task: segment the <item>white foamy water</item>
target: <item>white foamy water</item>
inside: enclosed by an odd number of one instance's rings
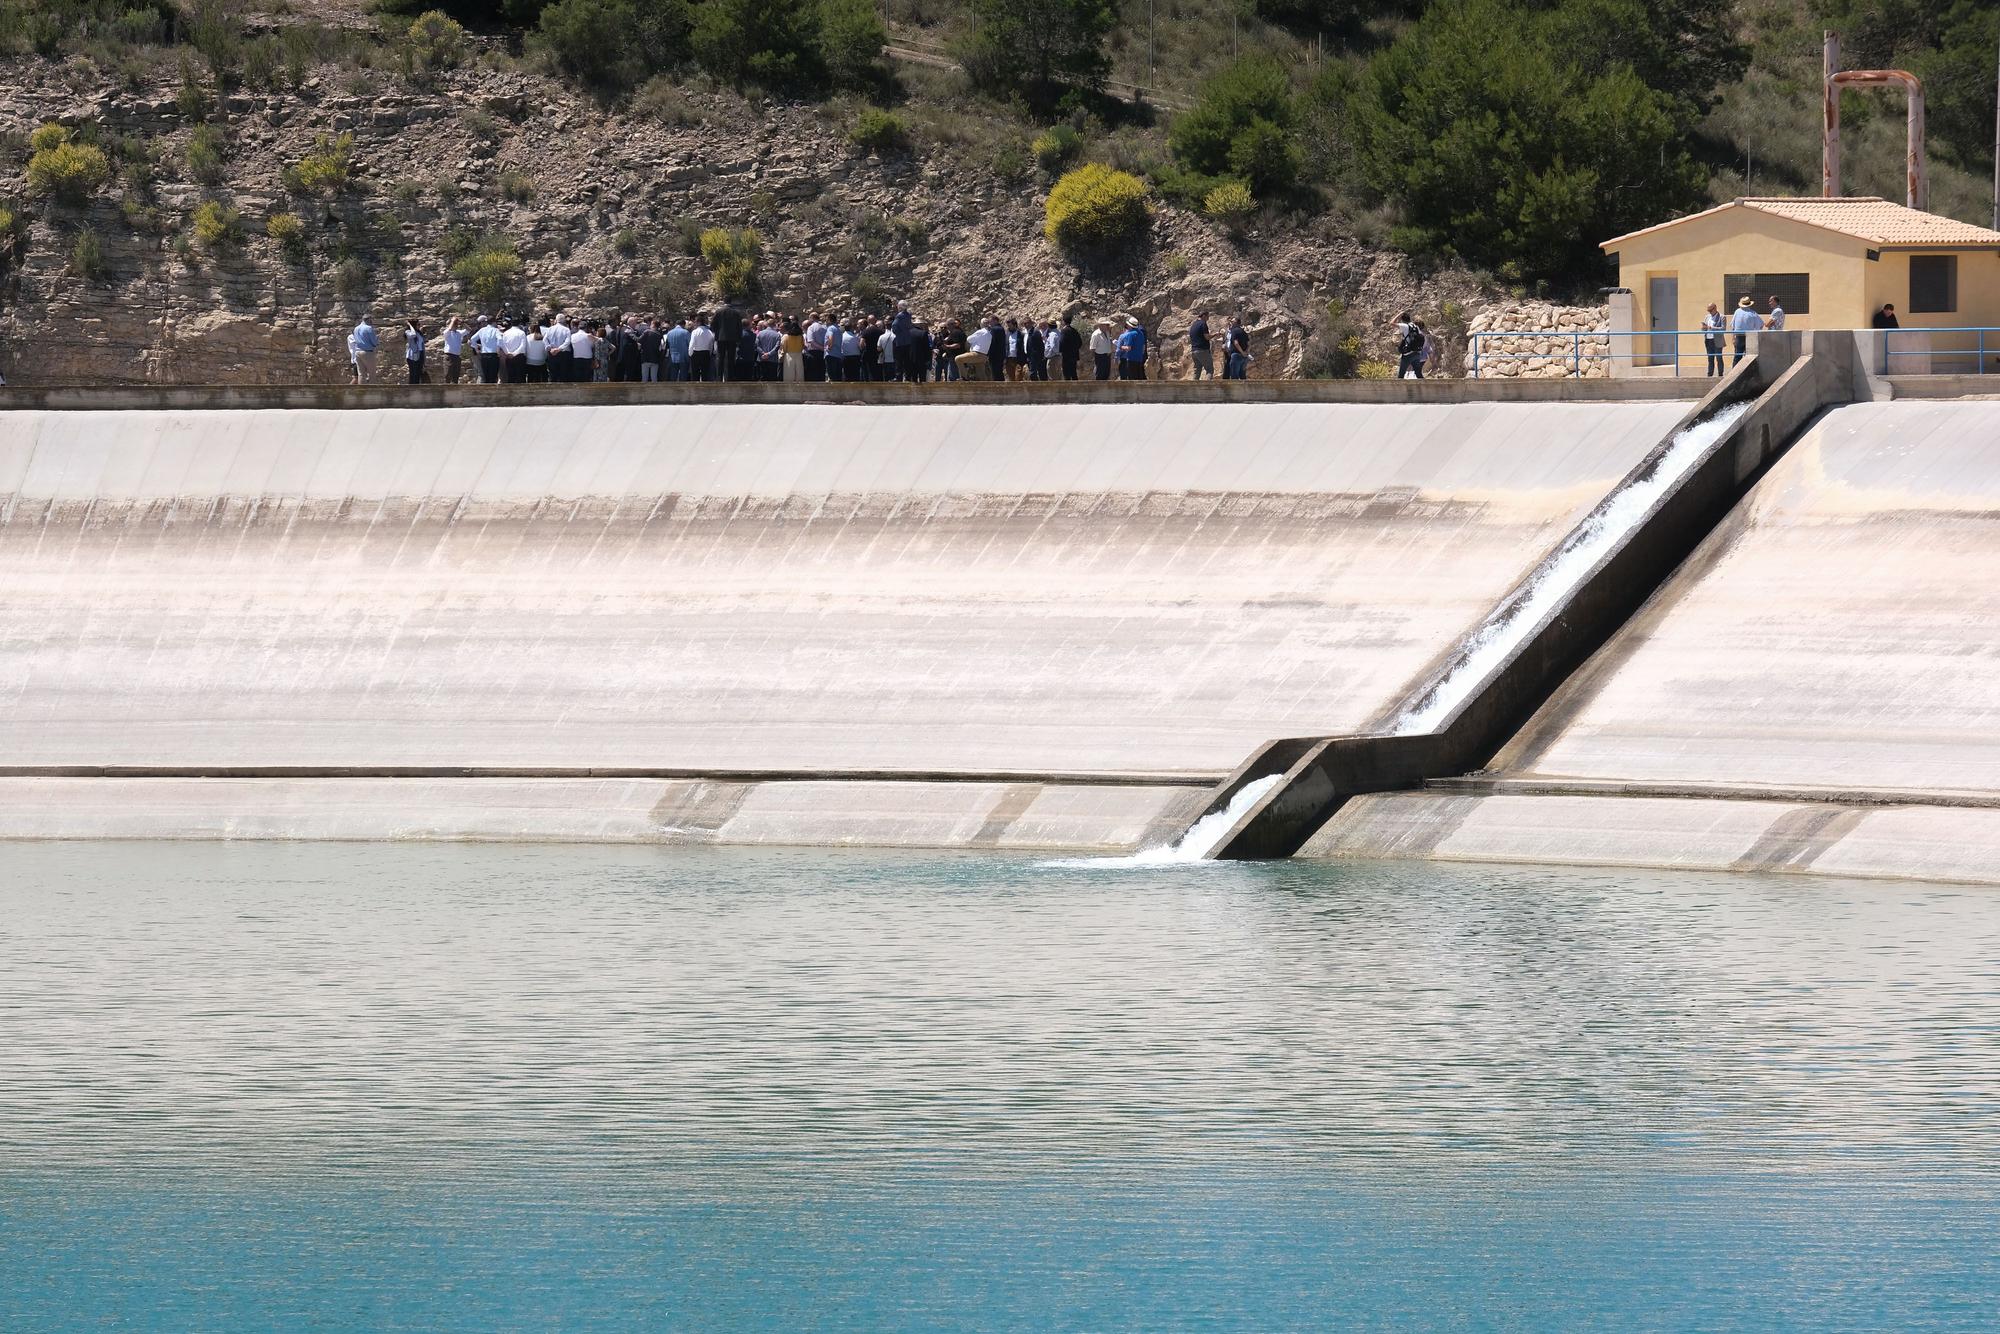
[[[1283,780],[1283,774],[1273,774],[1248,783],[1234,794],[1224,808],[1202,817],[1172,844],[1144,849],[1123,857],[1059,859],[1046,864],[1059,866],[1130,867],[1193,863],[1206,860],[1240,817]]]
[[[1428,733],[1445,720],[1543,621],[1547,613],[1566,600],[1589,571],[1717,441],[1724,437],[1751,404],[1731,405],[1675,435],[1650,476],[1620,491],[1599,507],[1539,569],[1525,593],[1478,630],[1442,681],[1394,723],[1394,734]]]

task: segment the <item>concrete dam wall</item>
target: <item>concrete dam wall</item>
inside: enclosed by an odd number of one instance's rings
[[[1550,700],[1482,776],[1353,801],[1308,847],[1308,853],[1743,867],[2000,882],[2000,578],[2000,401],[1848,404],[1825,413],[1628,625]]]
[[[1272,736],[1363,730],[1381,717],[1685,412],[1685,402],[1061,404],[534,406],[437,410],[9,411],[0,420],[0,836],[175,835],[554,837],[1127,848],[1180,825],[1211,782]]]

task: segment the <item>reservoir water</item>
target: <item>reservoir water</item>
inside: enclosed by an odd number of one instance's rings
[[[0,845],[0,1328],[651,1328],[666,1329],[1989,1328],[2000,1285],[2000,901],[1991,890],[1808,878],[1413,864],[1062,864],[974,855],[451,845],[107,843]]]

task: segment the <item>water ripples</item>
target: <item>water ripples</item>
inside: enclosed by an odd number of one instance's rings
[[[2000,899],[1983,890],[1790,878],[1412,865],[1061,867],[989,856],[477,846],[48,844],[0,846],[6,908],[0,951],[0,1170],[175,1164],[256,1171],[486,1171],[517,1163],[727,1173],[746,1160],[877,1171],[887,1164],[1044,1173],[1105,1162],[1403,1169],[1425,1164],[1626,1166],[1644,1156],[1801,1172],[1915,1161],[1962,1169],[1992,1161],[2000,1080]]]

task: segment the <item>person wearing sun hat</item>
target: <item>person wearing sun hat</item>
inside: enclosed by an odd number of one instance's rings
[[[1127,316],[1126,329],[1117,339],[1118,378],[1122,380],[1144,380],[1147,351],[1146,333],[1137,317]]]
[[[1753,298],[1747,295],[1740,297],[1736,307],[1730,316],[1728,327],[1734,338],[1734,359],[1731,366],[1741,362],[1747,350],[1747,334],[1763,330],[1764,321],[1756,310]]]

